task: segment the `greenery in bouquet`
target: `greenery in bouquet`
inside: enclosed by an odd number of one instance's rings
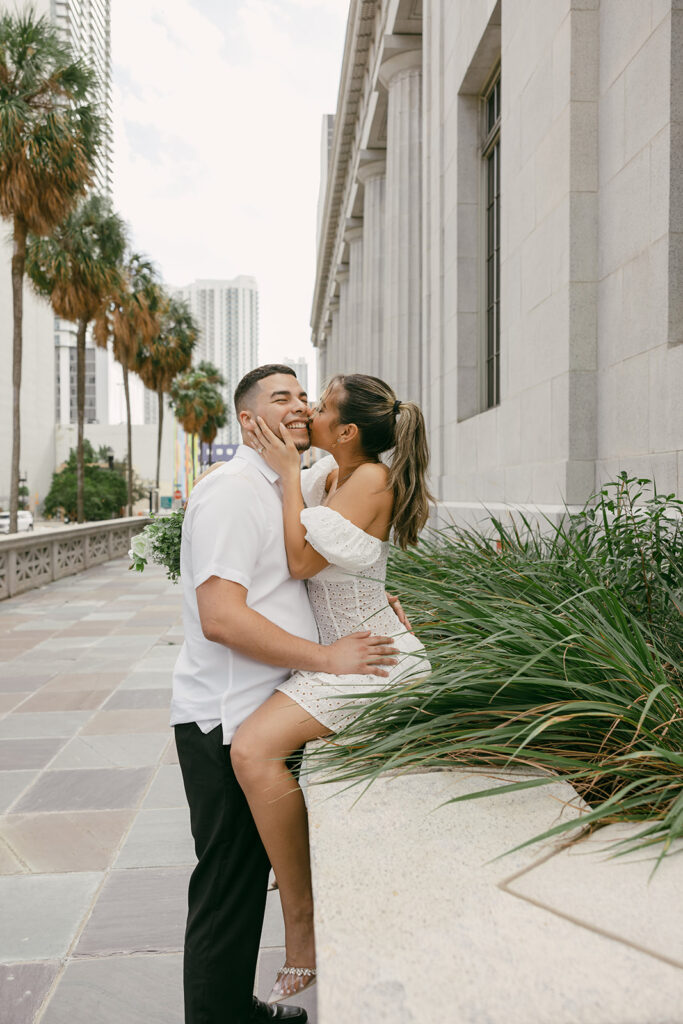
[[[180,551],[184,510],[180,509],[169,514],[153,517],[152,522],[133,538],[129,555],[132,569],[141,573],[149,563],[165,566],[167,572],[167,577],[176,583],[180,576]]]

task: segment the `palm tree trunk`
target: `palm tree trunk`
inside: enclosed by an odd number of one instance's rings
[[[20,400],[22,369],[23,284],[25,263],[27,228],[25,222],[19,216],[14,217],[14,240],[11,270],[13,301],[13,438],[11,464],[10,495],[10,518],[9,529],[10,533],[17,532],[18,526],[18,497],[21,436],[20,421]]]
[[[191,438],[192,470],[192,486],[194,486],[194,482],[196,478],[197,474],[196,467],[196,433],[192,433]]]
[[[158,509],[160,482],[160,465],[162,441],[164,402],[164,394],[161,388],[157,391],[158,399],[158,430],[157,453],[156,480],[156,491],[157,495],[156,499],[157,511]]]
[[[80,524],[85,521],[84,508],[84,423],[85,401],[85,372],[86,350],[86,334],[88,323],[87,319],[80,319],[77,326],[77,462],[77,520]]]
[[[127,511],[129,517],[133,515],[133,480],[132,457],[132,432],[129,381],[129,372],[128,367],[125,362],[122,362],[122,366],[124,390],[126,405],[127,427],[127,477],[128,507]]]

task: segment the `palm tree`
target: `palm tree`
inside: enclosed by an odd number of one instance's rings
[[[196,473],[196,437],[206,425],[207,429],[206,438],[215,438],[218,427],[224,425],[226,414],[226,407],[220,388],[225,385],[224,379],[216,367],[209,362],[202,361],[197,366],[175,380],[171,388],[171,403],[177,418],[191,439],[192,473]],[[215,421],[216,429],[211,436],[211,420]]]
[[[26,255],[26,268],[37,290],[49,298],[56,315],[77,323],[77,520],[84,522],[84,505],[83,500],[84,478],[83,436],[85,399],[85,358],[87,327],[122,289],[122,262],[126,244],[126,227],[121,217],[113,211],[109,199],[92,194],[55,229],[51,238],[30,237]]]
[[[120,286],[95,318],[94,334],[97,344],[105,348],[111,339],[114,358],[120,363],[122,370],[127,420],[127,459],[128,515],[132,515],[133,487],[132,448],[132,433],[129,376],[129,370],[137,370],[137,353],[140,346],[148,343],[159,331],[162,306],[162,295],[156,271],[152,263],[139,253],[130,253],[123,264]]]
[[[140,340],[135,361],[135,368],[146,386],[158,395],[158,426],[156,480],[157,495],[160,487],[160,467],[164,405],[164,394],[169,392],[176,377],[191,367],[192,354],[198,337],[198,329],[187,302],[175,297],[164,295],[158,331],[153,337]]]
[[[11,265],[13,304],[13,435],[10,492],[10,532],[17,529],[19,473],[21,441],[20,406],[22,367],[23,289],[28,232],[45,236],[68,215],[92,181],[94,164],[101,137],[101,120],[95,109],[94,91],[97,79],[93,71],[74,56],[46,17],[38,18],[33,10],[22,14],[5,12],[0,15],[0,216],[13,222],[13,253]]]
[[[199,435],[201,442],[207,444],[209,449],[209,466],[212,462],[212,445],[217,435],[219,429],[225,426],[227,419],[227,411],[222,397],[218,392],[221,406],[208,410],[206,419],[199,431]]]

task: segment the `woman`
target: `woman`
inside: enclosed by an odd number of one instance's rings
[[[311,444],[332,453],[305,474],[306,502],[302,493],[300,455],[285,428],[279,439],[259,418],[252,444],[279,475],[283,493],[284,532],[289,568],[294,578],[308,578],[309,595],[323,644],[363,628],[392,637],[400,654],[388,678],[423,676],[429,669],[420,642],[403,628],[387,600],[384,584],[390,532],[402,548],[415,543],[428,515],[429,494],[426,483],[428,449],[423,415],[415,403],[399,402],[389,386],[375,377],[355,374],[333,378],[310,422]],[[277,1002],[305,989],[315,981],[315,948],[306,807],[298,783],[287,767],[287,758],[310,740],[329,736],[358,715],[363,693],[373,693],[385,684],[376,676],[338,676],[296,671],[237,731],[230,747],[233,767],[247,799],[279,884],[286,932],[286,957],[268,1002]],[[380,462],[380,454],[394,450],[390,468]],[[358,694],[361,701],[343,695]]]

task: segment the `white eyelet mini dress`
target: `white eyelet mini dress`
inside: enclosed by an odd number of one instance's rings
[[[321,643],[327,645],[356,631],[369,630],[376,635],[391,636],[399,651],[398,662],[387,677],[368,675],[339,675],[297,671],[277,688],[299,704],[309,714],[334,733],[357,717],[370,694],[375,694],[399,679],[406,682],[429,673],[430,667],[422,645],[412,633],[406,631],[388,603],[385,590],[386,570],[389,544],[370,535],[330,508],[320,504],[324,496],[327,477],[337,464],[330,455],[302,474],[302,490],[307,507],[301,514],[301,520],[306,529],[306,539],[330,564],[307,582],[309,597],[318,628]]]

